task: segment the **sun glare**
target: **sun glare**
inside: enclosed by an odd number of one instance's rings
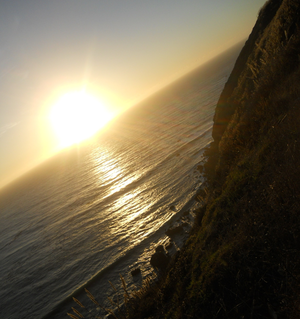
[[[90,95],[84,91],[76,91],[67,93],[61,97],[55,105],[51,108],[50,115],[50,120],[56,134],[60,142],[60,147],[66,147],[76,143],[78,143],[92,136],[112,118],[112,115],[102,102],[91,95]]]

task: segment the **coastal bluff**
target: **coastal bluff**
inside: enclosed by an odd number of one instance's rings
[[[268,0],[259,12],[257,21],[238,58],[216,106],[212,136],[214,140],[205,152],[204,176],[206,175],[205,195],[202,206],[197,213],[194,226],[184,246],[170,263],[167,273],[159,283],[143,291],[143,295],[131,301],[127,317],[132,319],[143,318],[200,318],[204,319],[221,318],[300,318],[300,165],[300,2],[293,0]]]

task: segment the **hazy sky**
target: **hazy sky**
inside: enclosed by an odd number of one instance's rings
[[[258,12],[266,0],[47,0],[0,0],[0,187],[58,150],[59,143],[49,122],[49,110],[62,94],[85,87],[87,91],[97,97],[112,111],[116,113],[132,105],[163,86],[210,59],[249,35],[256,20]]]

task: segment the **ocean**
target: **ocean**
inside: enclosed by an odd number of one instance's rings
[[[72,308],[81,309],[72,299],[73,295],[87,307],[85,317],[105,316],[105,312],[89,300],[83,288],[88,289],[103,307],[113,308],[107,296],[116,302],[118,293],[122,293],[121,274],[129,291],[141,287],[147,278],[154,280],[159,274],[150,264],[150,258],[158,245],[168,246],[168,253],[172,255],[181,248],[193,223],[194,212],[200,205],[195,199],[196,192],[204,181],[197,167],[203,159],[204,148],[212,141],[211,134],[216,103],[241,48],[240,44],[180,79],[128,111],[90,141],[64,151],[44,163],[1,191],[0,196],[0,278],[1,282],[0,297],[0,318],[14,319],[27,318],[68,318],[67,312],[74,314]],[[171,241],[165,231],[173,226],[183,224],[183,231]],[[131,271],[138,268],[142,271],[136,276],[132,276]]]

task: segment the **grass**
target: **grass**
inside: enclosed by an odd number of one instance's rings
[[[154,291],[156,291],[156,286],[149,277],[143,281],[143,285],[140,289],[132,291],[128,290],[125,280],[121,274],[120,279],[122,287],[122,294],[121,296],[116,287],[109,281],[109,283],[116,294],[116,301],[109,297],[107,297],[112,308],[104,307],[98,302],[94,296],[88,289],[84,288],[86,295],[91,302],[88,306],[82,304],[77,298],[73,297],[74,305],[80,307],[80,311],[74,307],[71,308],[73,312],[67,312],[68,316],[74,319],[85,318],[90,318],[101,319],[105,316],[110,315],[109,319],[110,318],[121,319],[125,319],[130,317],[130,313],[134,310],[133,304],[134,306],[138,301],[142,301],[145,297],[145,296]]]
[[[195,225],[188,240],[180,253],[176,255],[166,276],[151,293],[145,294],[143,300],[132,305],[133,311],[129,314],[130,318],[298,318],[300,311],[300,256],[299,252],[300,242],[299,228],[300,224],[300,144],[300,68],[299,64],[300,50],[300,5],[297,1],[289,0],[267,2],[259,14],[257,23],[237,62],[232,78],[238,76],[236,81],[230,78],[222,94],[216,110],[215,123],[213,135],[216,140],[206,152],[207,160],[205,167],[207,177],[206,194],[201,192],[198,199],[203,202],[203,208],[199,210]]]

